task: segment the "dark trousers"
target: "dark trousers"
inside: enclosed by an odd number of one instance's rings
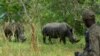
[[[75,56],[90,56],[88,51],[83,51],[85,52],[80,53],[82,52],[75,52]]]

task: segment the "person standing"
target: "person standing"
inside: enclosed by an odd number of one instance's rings
[[[87,9],[85,10],[84,10],[82,15],[82,19],[88,30],[87,31],[85,37],[86,35],[85,41],[86,39],[86,47],[84,49],[83,53],[76,52],[75,54],[78,56],[100,56],[100,25],[99,27],[96,23],[95,17],[95,13],[91,10]]]

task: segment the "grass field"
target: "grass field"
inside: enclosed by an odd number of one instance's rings
[[[0,32],[0,56],[74,56],[74,52],[77,51],[81,51],[83,49],[84,45],[85,45],[83,36],[77,37],[81,39],[81,41],[75,44],[71,44],[68,40],[67,38],[67,42],[65,46],[62,42],[61,44],[58,40],[60,39],[53,40],[54,42],[54,44],[43,44],[41,32],[41,29],[38,22],[35,26],[35,35],[37,39],[36,43],[38,44],[34,47],[32,43],[32,32],[31,28],[29,24],[25,24],[25,37],[27,38],[26,42],[23,43],[19,42],[12,42],[14,41],[11,42],[7,41],[4,34],[2,26],[0,28],[1,29]],[[34,49],[35,47],[35,51]],[[13,41],[13,38],[12,39]]]

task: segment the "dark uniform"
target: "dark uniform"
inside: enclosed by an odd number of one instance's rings
[[[84,50],[83,53],[76,52],[78,53],[77,56],[100,56],[100,26],[98,26],[98,25],[94,23],[94,24],[90,26],[92,27],[89,27],[87,31],[85,37],[86,35],[85,42],[86,40],[86,45]],[[88,12],[84,12],[88,14],[84,15],[83,16],[87,17],[95,14],[92,13],[94,12],[90,12],[86,11]],[[84,17],[84,19],[85,19],[85,18]]]
[[[90,46],[89,43],[90,45],[89,38],[89,32],[87,28],[87,31],[85,33],[85,40],[86,44],[84,50],[88,50]]]
[[[98,25],[94,24],[89,28],[89,43],[90,47],[89,45],[90,53],[89,52],[90,56],[100,56],[100,27]]]

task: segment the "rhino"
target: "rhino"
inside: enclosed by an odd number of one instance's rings
[[[6,37],[10,42],[11,40],[11,36],[14,35],[15,39],[15,41],[19,41],[24,42],[26,39],[24,35],[24,28],[22,24],[18,22],[17,23],[7,22],[6,24],[5,22],[4,29],[4,33]]]
[[[47,24],[43,26],[42,31],[43,38],[43,42],[46,43],[46,37],[50,37],[48,39],[50,43],[52,43],[51,38],[57,38],[55,39],[60,38],[60,42],[64,42],[62,43],[66,44],[66,37],[68,37],[71,43],[74,43],[79,41],[80,40],[76,40],[76,39],[73,35],[73,30],[72,29],[67,23],[63,22],[61,23],[57,22],[53,22],[51,23],[47,23]]]

